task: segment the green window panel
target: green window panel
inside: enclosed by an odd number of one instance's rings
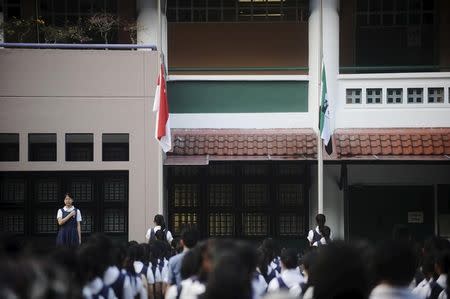
[[[265,113],[288,112],[308,112],[308,81],[173,81],[168,83],[168,93],[170,112],[173,113]]]

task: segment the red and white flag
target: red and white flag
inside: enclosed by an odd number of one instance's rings
[[[166,83],[164,75],[164,68],[161,64],[161,69],[158,78],[157,85],[154,102],[153,111],[157,112],[156,125],[156,129],[155,136],[164,152],[170,151],[172,147],[171,139],[170,126],[170,118],[167,97]]]

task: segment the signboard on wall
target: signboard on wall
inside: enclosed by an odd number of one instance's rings
[[[417,212],[408,212],[408,223],[411,223],[420,224],[424,223],[424,214],[423,212],[419,212],[415,211]]]

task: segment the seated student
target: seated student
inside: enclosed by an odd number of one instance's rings
[[[300,267],[302,275],[304,279],[303,282],[299,283],[299,284],[292,287],[289,291],[290,294],[296,297],[304,296],[307,290],[310,286],[309,282],[308,282],[311,265],[313,264],[317,255],[317,251],[315,250],[310,250],[310,251],[304,254],[300,261]]]
[[[317,224],[316,228],[309,231],[308,234],[307,238],[311,247],[315,242],[319,242],[323,237],[323,230],[325,226],[326,218],[324,214],[317,214],[315,219]],[[329,239],[332,239],[332,234],[330,229]]]
[[[376,287],[372,291],[369,298],[372,299],[383,299],[387,298],[396,299],[408,299],[419,298],[412,293],[408,286],[409,286],[415,274],[416,266],[416,257],[411,245],[409,243],[397,241],[387,241],[378,245],[375,251],[373,259],[373,270],[375,278]]]
[[[281,256],[281,273],[279,277],[273,278],[270,282],[268,286],[268,292],[271,292],[283,289],[287,290],[302,283],[304,280],[297,269],[298,263],[297,253],[293,248],[289,248],[282,251]]]

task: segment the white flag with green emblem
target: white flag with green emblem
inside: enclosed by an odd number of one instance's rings
[[[331,123],[331,111],[328,99],[327,87],[326,78],[325,66],[323,63],[322,67],[321,86],[322,86],[321,91],[320,119],[319,123],[320,135],[323,141],[326,150],[328,154],[332,154]]]

